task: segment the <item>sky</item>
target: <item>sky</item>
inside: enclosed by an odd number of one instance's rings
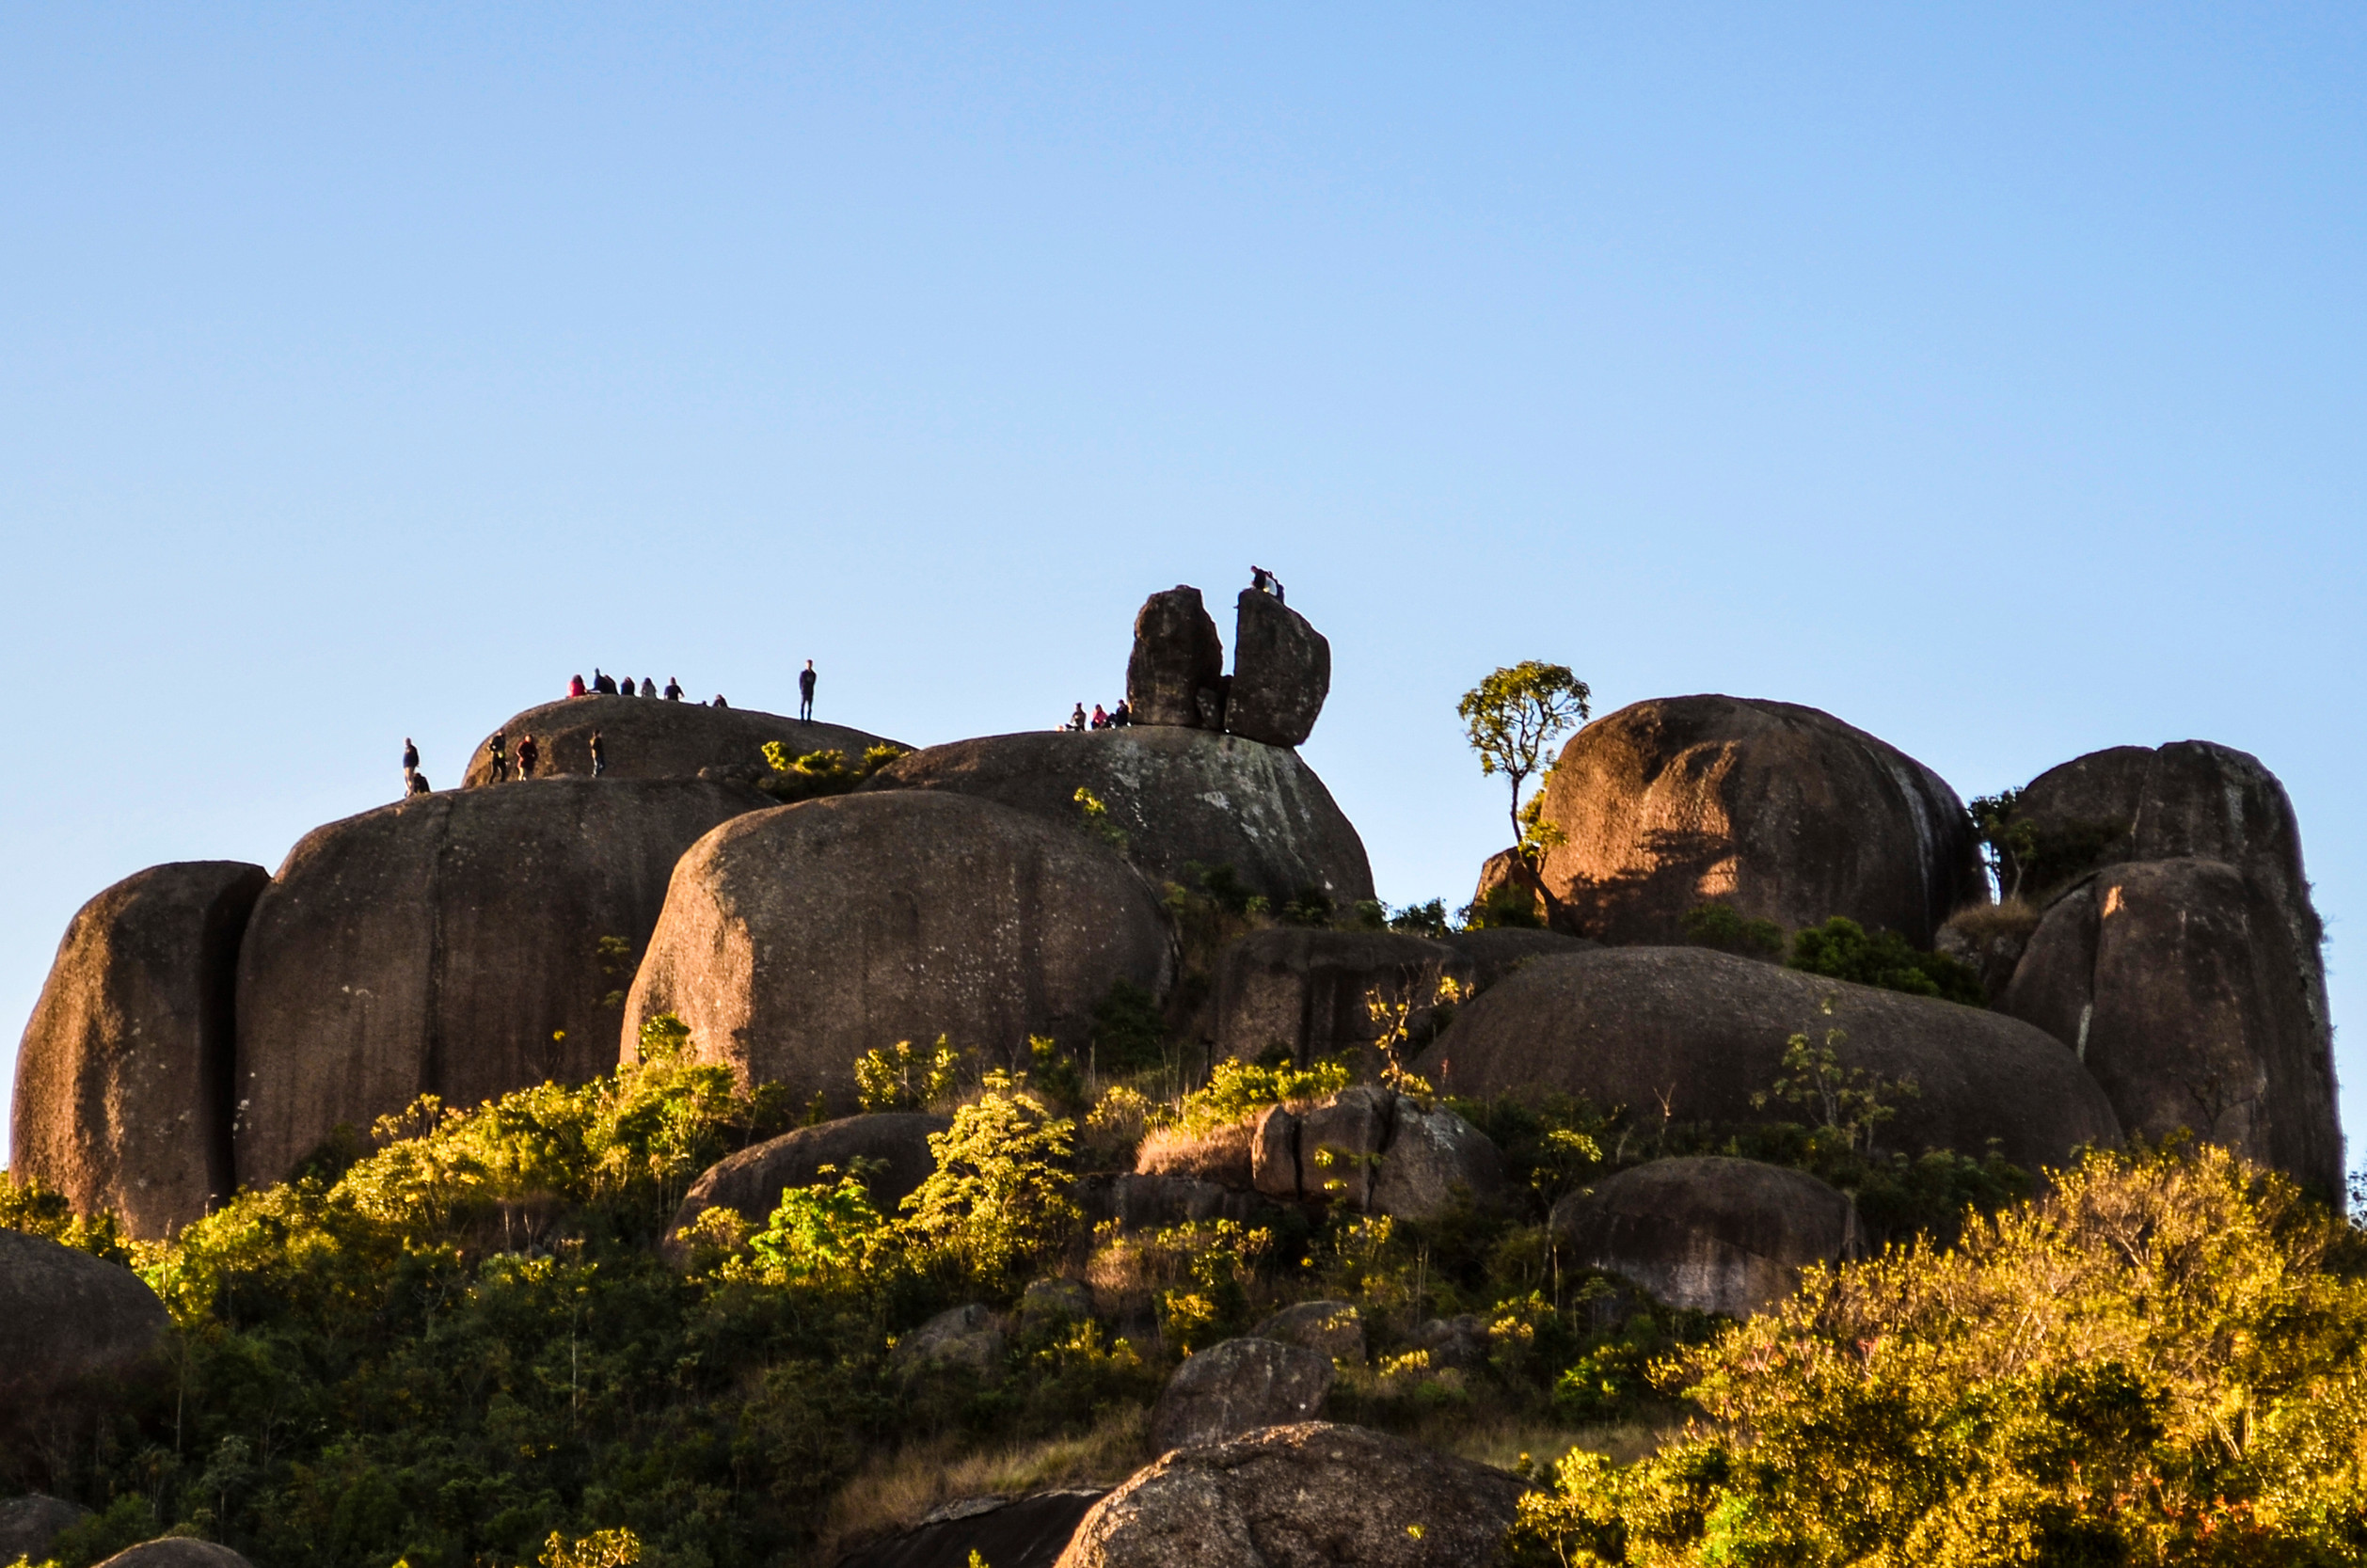
[[[1224,605],[1262,563],[1332,642],[1335,685],[1306,754],[1362,832],[1386,899],[1462,901],[1506,830],[1501,781],[1481,777],[1454,718],[1454,698],[1494,666],[1534,657],[1575,667],[1602,714],[1647,697],[1715,690],[1820,706],[1928,762],[1969,798],[2103,746],[2206,737],[2256,753],[2290,789],[2324,917],[2348,1124],[2366,1125],[2367,827],[2356,807],[2367,635],[2367,11],[2354,6],[1237,6],[1178,7],[10,6],[0,13],[0,1043],[15,1040],[74,909],[138,867],[183,858],[278,862],[304,831],[393,799],[406,735],[434,783],[453,783],[478,737],[596,665],[780,711],[814,657],[820,716],[918,743],[1056,724],[1077,700],[1115,702],[1142,596],[1187,581]]]

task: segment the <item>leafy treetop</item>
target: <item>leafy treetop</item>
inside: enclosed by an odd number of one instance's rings
[[[1511,786],[1510,815],[1517,844],[1528,842],[1539,825],[1524,822],[1521,799],[1526,781],[1546,765],[1546,752],[1553,741],[1590,716],[1591,689],[1567,667],[1526,659],[1517,665],[1497,669],[1460,699],[1456,706],[1485,775],[1505,774]]]

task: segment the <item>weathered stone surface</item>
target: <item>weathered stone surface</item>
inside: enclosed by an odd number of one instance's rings
[[[1969,820],[1956,793],[1931,770],[1883,742],[1817,709],[1769,701],[1704,695],[1639,702],[1585,727],[1567,743],[1544,792],[1543,816],[1567,836],[1545,860],[1543,879],[1581,930],[1612,942],[1676,942],[1683,914],[1707,900],[1723,900],[1746,918],[1769,918],[1794,929],[1836,915],[1897,931],[1921,948],[1954,910],[1987,896]]]
[[[903,1369],[926,1364],[964,1366],[989,1375],[1000,1372],[1008,1343],[1002,1322],[985,1304],[972,1303],[939,1314],[898,1339],[891,1355],[892,1364]]]
[[[1329,642],[1302,617],[1271,594],[1246,588],[1238,597],[1233,676],[1227,694],[1225,726],[1232,734],[1278,746],[1295,747],[1307,740],[1327,695],[1330,677]]]
[[[602,734],[605,779],[692,779],[707,768],[760,770],[767,767],[763,746],[777,739],[795,755],[837,749],[855,764],[871,746],[898,743],[857,729],[742,708],[716,708],[698,704],[596,694],[541,705],[516,715],[500,728],[511,761],[510,779],[515,783],[517,741],[532,734],[539,749],[535,777],[592,774],[589,740],[595,730]],[[492,783],[488,736],[473,752],[466,773],[466,787],[480,788]]]
[[[2117,747],[2082,756],[2041,774],[2022,791],[2014,816],[2038,836],[2036,862],[2025,876],[2025,895],[2043,896],[2098,867],[2136,861],[2200,858],[2232,863],[2261,879],[2285,909],[2298,938],[2315,945],[2318,917],[2309,906],[2297,820],[2281,783],[2253,755],[2214,743],[2189,740],[2154,748]]]
[[[87,1515],[88,1511],[63,1499],[37,1493],[0,1501],[0,1563],[12,1563],[22,1557],[37,1563],[46,1560],[50,1544],[60,1532]]]
[[[1319,1300],[1295,1304],[1269,1317],[1252,1331],[1253,1337],[1300,1346],[1333,1361],[1362,1365],[1368,1354],[1364,1323],[1356,1306],[1343,1301]]]
[[[246,1558],[227,1546],[190,1538],[169,1537],[133,1546],[105,1560],[100,1568],[252,1568]]]
[[[1412,1344],[1425,1354],[1432,1370],[1473,1372],[1485,1367],[1489,1359],[1488,1323],[1476,1314],[1462,1314],[1452,1318],[1431,1319],[1420,1325],[1412,1335]]]
[[[148,1241],[168,1237],[227,1197],[232,1189],[230,1146],[234,990],[238,949],[253,905],[269,879],[262,867],[235,862],[193,862],[152,866],[119,882],[82,907],[68,928],[18,1053],[12,1117],[11,1171],[20,1180],[34,1177],[62,1193],[79,1215],[113,1211],[129,1235]]]
[[[1259,1431],[1237,1441],[1174,1450],[1131,1478],[1087,1513],[1057,1568],[1468,1568],[1500,1562],[1500,1544],[1527,1485],[1513,1476],[1364,1428],[1314,1422]]]
[[[171,1323],[162,1301],[130,1270],[28,1233],[0,1227],[0,1480],[40,1482],[49,1479],[40,1457],[46,1452],[69,1454],[89,1441],[92,1430],[159,1377]]]
[[[1285,1106],[1274,1105],[1259,1113],[1250,1125],[1251,1187],[1262,1195],[1278,1199],[1295,1200],[1301,1196],[1299,1185],[1299,1124],[1297,1117]]]
[[[1771,1088],[1789,1036],[1841,1028],[1840,1061],[1890,1080],[1914,1077],[1919,1088],[1880,1130],[1882,1146],[1913,1151],[1934,1147],[1978,1154],[1994,1136],[2007,1158],[2028,1170],[2062,1165],[2082,1143],[2117,1143],[2121,1128],[2105,1095],[2067,1047],[2042,1031],[1998,1013],[1819,977],[1704,948],[1607,948],[1533,960],[1458,1011],[1454,1023],[1416,1059],[1413,1069],[1443,1092],[1472,1097],[1564,1092],[1657,1119],[1663,1111],[1678,1122],[1801,1120],[1803,1108],[1779,1101],[1755,1108],[1751,1096]],[[1826,997],[1836,999],[1832,1019],[1819,1012]]]
[[[1255,1186],[1253,1127],[1242,1122],[1194,1132],[1176,1128],[1155,1130],[1145,1138],[1137,1153],[1136,1172],[1145,1176],[1187,1178],[1244,1190]]]
[[[903,1199],[931,1174],[936,1166],[928,1136],[949,1129],[949,1118],[919,1113],[880,1113],[850,1117],[799,1129],[735,1153],[708,1169],[694,1182],[674,1217],[661,1247],[671,1260],[680,1263],[687,1256],[681,1233],[709,1208],[729,1208],[755,1227],[763,1227],[786,1191],[829,1180],[820,1174],[824,1165],[852,1175],[857,1161],[877,1162],[863,1177],[874,1207],[892,1215]]]
[[[1507,848],[1493,853],[1484,862],[1471,897],[1474,911],[1491,911],[1501,900],[1512,910],[1525,910],[1528,917],[1542,927],[1549,912],[1537,894],[1533,874],[1524,865],[1517,849]],[[1500,929],[1524,929],[1520,927],[1504,927]]]
[[[1362,841],[1315,773],[1294,751],[1190,729],[1136,727],[1098,731],[1033,733],[976,738],[926,749],[885,768],[866,788],[947,791],[992,800],[1076,832],[1082,817],[1075,792],[1084,787],[1107,807],[1108,822],[1127,835],[1123,852],[1155,885],[1188,880],[1187,865],[1232,867],[1247,889],[1280,903],[1315,888],[1342,906],[1373,896],[1372,875]]]
[[[635,1056],[641,1022],[663,1011],[681,1017],[698,1058],[730,1065],[750,1082],[782,1081],[800,1103],[818,1092],[841,1108],[855,1104],[854,1061],[868,1050],[945,1037],[998,1063],[1024,1056],[1029,1035],[1049,1035],[1082,1051],[1092,1010],[1120,979],[1163,994],[1173,972],[1172,940],[1159,898],[1138,874],[1088,834],[951,791],[913,791],[850,795],[775,808],[728,823],[683,854],[625,1010],[623,1054]]]
[[[753,789],[705,782],[560,778],[490,790],[421,796],[315,830],[298,844],[255,907],[238,961],[235,1164],[242,1185],[278,1181],[342,1123],[366,1134],[375,1117],[402,1110],[423,1092],[460,1107],[544,1081],[581,1082],[615,1067],[620,994],[657,920],[676,859],[713,826],[769,802]],[[611,936],[627,944],[623,963],[604,959],[598,942]]]
[[[2219,859],[2178,858],[2110,865],[2055,902],[2031,939],[2006,997],[2007,1011],[2043,1028],[2069,1046],[2099,1082],[2127,1131],[2156,1139],[2184,1127],[2231,1147],[2331,1196],[2342,1191],[2343,1166],[2334,1070],[2315,943],[2296,948],[2290,912],[2268,879]]]
[[[1742,1159],[1707,1156],[1659,1160],[1618,1173],[1556,1203],[1551,1225],[1569,1241],[1576,1261],[1624,1276],[1669,1305],[1740,1317],[1764,1309],[1796,1289],[1801,1268],[1854,1257],[1863,1244],[1854,1206],[1848,1196],[1804,1172]]]
[[[1106,1492],[1100,1489],[1068,1489],[1008,1499],[997,1497],[964,1499],[939,1509],[917,1527],[892,1539],[868,1545],[839,1559],[835,1568],[969,1568],[974,1560],[999,1568],[1053,1568],[1082,1518]]]
[[[1330,1358],[1302,1346],[1262,1338],[1243,1338],[1224,1341],[1187,1357],[1170,1379],[1152,1410],[1150,1434],[1154,1450],[1166,1451],[1191,1444],[1222,1442],[1256,1429],[1313,1419],[1319,1415],[1335,1375]]]
[[[1427,998],[1443,976],[1468,983],[1473,967],[1447,942],[1394,933],[1280,927],[1252,932],[1229,946],[1218,962],[1215,1046],[1218,1054],[1254,1061],[1277,1046],[1298,1063],[1372,1045],[1382,1032],[1368,1007],[1368,999]]]
[[[1136,1232],[1193,1222],[1249,1219],[1258,1208],[1257,1194],[1185,1176],[1100,1173],[1079,1178],[1074,1196],[1089,1225],[1116,1221],[1123,1231]]]
[[[1151,595],[1138,612],[1127,674],[1127,700],[1135,726],[1221,727],[1203,723],[1203,692],[1211,705],[1216,703],[1224,666],[1221,641],[1198,589],[1183,585]]]
[[[1599,942],[1548,930],[1503,927],[1451,932],[1439,940],[1455,951],[1470,985],[1483,990],[1533,959],[1595,948]]]
[[[2026,900],[2015,898],[2002,904],[1974,905],[1951,917],[1935,936],[1934,950],[1973,969],[1979,978],[1990,1006],[2000,1006],[2014,972],[2039,923],[2041,911]]]
[[[1491,1140],[1454,1112],[1440,1104],[1426,1111],[1414,1101],[1401,1097],[1396,1105],[1390,1139],[1379,1163],[1369,1203],[1374,1212],[1401,1218],[1423,1220],[1436,1218],[1461,1205],[1485,1206],[1500,1198],[1506,1183],[1501,1154]]]
[[[1379,1160],[1390,1140],[1396,1109],[1396,1096],[1374,1085],[1356,1085],[1299,1110],[1299,1185],[1304,1195],[1369,1211]]]
[[[1093,1305],[1090,1288],[1079,1280],[1064,1278],[1046,1278],[1031,1282],[1023,1292],[1018,1310],[1022,1330],[1050,1323],[1083,1322],[1093,1317]]]

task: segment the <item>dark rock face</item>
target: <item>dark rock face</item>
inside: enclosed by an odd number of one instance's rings
[[[1882,1147],[1911,1151],[1941,1147],[1977,1154],[1995,1136],[2006,1158],[2028,1170],[2063,1165],[2079,1144],[2118,1142],[2121,1130],[2108,1101],[2069,1049],[2044,1032],[2001,1014],[1811,975],[1702,948],[1609,948],[1534,959],[1467,1006],[1414,1064],[1414,1070],[1445,1092],[1474,1097],[1560,1091],[1657,1117],[1663,1100],[1676,1121],[1803,1120],[1799,1105],[1750,1103],[1778,1077],[1787,1037],[1838,1026],[1848,1037],[1837,1052],[1842,1062],[1891,1080],[1913,1077],[1920,1088],[1880,1131]],[[1819,1002],[1836,998],[1834,1017],[1820,1016]]]
[[[1269,1107],[1231,1131],[1244,1134],[1245,1170],[1207,1173],[1214,1179],[1279,1199],[1332,1203],[1408,1219],[1433,1219],[1462,1204],[1484,1206],[1499,1198],[1505,1183],[1501,1154],[1484,1133],[1444,1105],[1430,1106],[1374,1085],[1357,1085],[1312,1103]]]
[[[1470,985],[1482,990],[1492,986],[1532,959],[1593,949],[1599,943],[1552,931],[1505,927],[1451,932],[1441,940],[1456,952],[1466,969]]]
[[[778,740],[796,756],[825,750],[840,750],[852,764],[871,746],[895,743],[864,731],[748,709],[709,707],[700,704],[592,694],[541,705],[516,715],[501,728],[515,783],[516,744],[531,734],[539,747],[535,777],[592,774],[589,738],[596,730],[603,736],[605,779],[696,779],[703,769],[745,769],[753,775],[765,768],[764,744]],[[471,754],[465,785],[473,789],[492,783],[488,737]]]
[[[2263,880],[2289,909],[2297,935],[2316,942],[2316,915],[2309,907],[2297,821],[2282,784],[2252,755],[2213,743],[2188,740],[2153,749],[2119,746],[2051,768],[2024,789],[2015,816],[2037,831],[2040,863],[2025,878],[2025,894],[2042,895],[2099,867],[2137,861],[2203,858],[2234,863]]]
[[[241,1184],[278,1181],[342,1123],[366,1134],[373,1121],[431,1092],[460,1107],[549,1080],[579,1084],[612,1068],[626,968],[601,957],[598,940],[615,936],[638,955],[656,924],[675,860],[713,826],[770,802],[755,790],[707,782],[558,778],[491,790],[425,795],[318,829],[299,843],[255,907],[239,959],[234,1164]]]
[[[1544,816],[1568,835],[1545,860],[1544,881],[1585,932],[1616,943],[1676,943],[1684,913],[1707,900],[1722,900],[1746,918],[1769,918],[1793,929],[1842,914],[1867,927],[1893,929],[1921,948],[1956,908],[1987,897],[1969,819],[1953,789],[1922,764],[1818,709],[1774,702],[1706,695],[1639,702],[1581,729],[1565,747],[1544,794]]]
[[[58,1189],[80,1215],[113,1210],[130,1236],[150,1241],[169,1236],[226,1198],[232,1189],[230,1141],[234,990],[238,950],[251,910],[270,878],[261,866],[230,862],[197,862],[153,866],[114,885],[84,906],[70,926],[19,1049],[12,1117],[12,1172]]]
[[[1229,947],[1220,959],[1216,983],[1216,1053],[1252,1062],[1279,1045],[1299,1063],[1374,1043],[1380,1032],[1367,1006],[1368,996],[1428,995],[1441,976],[1469,981],[1471,969],[1455,948],[1443,942],[1393,933],[1281,927],[1252,932]]]
[[[1390,1134],[1376,1173],[1370,1202],[1374,1212],[1413,1219],[1433,1219],[1464,1201],[1483,1207],[1498,1200],[1506,1185],[1501,1155],[1492,1141],[1460,1116],[1440,1104],[1425,1111],[1416,1101],[1400,1097]]]
[[[754,1226],[762,1227],[779,1205],[784,1193],[832,1179],[820,1175],[823,1165],[851,1175],[857,1159],[880,1163],[863,1178],[874,1207],[890,1215],[936,1168],[928,1136],[949,1129],[949,1118],[919,1113],[883,1113],[855,1116],[796,1130],[735,1153],[703,1173],[691,1188],[670,1226],[660,1249],[678,1263],[687,1255],[681,1233],[710,1207],[731,1209]]]
[[[1333,1382],[1334,1369],[1329,1358],[1303,1346],[1260,1337],[1227,1340],[1186,1358],[1168,1382],[1153,1410],[1151,1422],[1152,1446],[1163,1452],[1191,1444],[1222,1442],[1257,1429],[1315,1419]]]
[[[892,1354],[892,1363],[901,1368],[927,1364],[966,1366],[990,1376],[1000,1372],[1008,1343],[1003,1322],[984,1304],[973,1303],[940,1313],[898,1339]]]
[[[21,1557],[37,1563],[46,1560],[51,1544],[59,1533],[87,1516],[88,1510],[53,1497],[34,1494],[0,1501],[0,1562],[13,1563]]]
[[[1221,721],[1223,650],[1217,632],[1197,588],[1181,586],[1151,595],[1138,612],[1127,674],[1127,700],[1135,725],[1220,728],[1222,723],[1204,723],[1204,705],[1216,708],[1215,716]]]
[[[2121,863],[2101,871],[2055,902],[2031,939],[2007,994],[2006,1009],[2060,1038],[2087,1065],[2129,1132],[2157,1138],[2183,1128],[2225,1144],[2329,1196],[2342,1190],[2343,1165],[2334,1072],[2315,944],[2296,948],[2290,911],[2266,879],[2219,859],[2181,858]]]
[[[1314,772],[1293,751],[1205,732],[1137,727],[1092,732],[1045,732],[977,738],[927,749],[890,766],[872,781],[867,790],[912,789],[957,793],[996,801],[1074,832],[1082,820],[1075,791],[1085,787],[1107,807],[1109,823],[1128,835],[1123,853],[1155,884],[1186,879],[1185,864],[1231,865],[1247,889],[1281,903],[1313,887],[1341,906],[1373,896],[1372,874],[1362,841]]]
[[[856,1104],[853,1065],[864,1053],[909,1039],[925,1045],[942,1035],[999,1063],[1024,1055],[1029,1035],[1048,1035],[1082,1049],[1092,1009],[1120,979],[1162,994],[1175,962],[1165,911],[1147,881],[1085,832],[949,791],[905,790],[823,799],[754,814],[710,833],[682,856],[624,1014],[623,1054],[636,1056],[640,1024],[661,1011],[680,1016],[700,1059],[730,1065],[749,1082],[782,1081],[800,1102],[818,1092],[844,1109]]]
[[[100,1568],[252,1568],[247,1560],[227,1546],[190,1538],[166,1538],[134,1546],[107,1560]]]
[[[1010,1500],[997,1497],[966,1499],[939,1509],[914,1529],[840,1558],[835,1568],[968,1568],[975,1559],[999,1568],[1053,1568],[1085,1514],[1105,1493],[1095,1488],[1044,1492]]]
[[[1262,1430],[1233,1442],[1180,1449],[1132,1477],[1088,1513],[1057,1568],[1480,1568],[1501,1560],[1500,1544],[1527,1486],[1513,1476],[1363,1428],[1313,1422]]]
[[[1271,1316],[1252,1331],[1253,1337],[1303,1347],[1335,1362],[1343,1361],[1361,1366],[1368,1354],[1363,1319],[1353,1303],[1319,1300],[1298,1303]]]
[[[1295,747],[1307,740],[1327,695],[1330,677],[1330,652],[1327,641],[1299,614],[1270,594],[1247,588],[1238,597],[1233,674],[1225,707],[1226,728],[1232,734],[1276,746]]]
[[[1256,1194],[1187,1176],[1100,1173],[1080,1177],[1073,1195],[1090,1225],[1115,1221],[1124,1231],[1136,1232],[1184,1224],[1226,1219],[1247,1222],[1259,1207]]]
[[[1669,1305],[1740,1317],[1761,1310],[1793,1291],[1803,1267],[1856,1256],[1863,1242],[1851,1198],[1807,1173],[1747,1160],[1708,1156],[1660,1160],[1618,1173],[1560,1201],[1552,1215],[1553,1229],[1569,1239],[1578,1262],[1622,1275]]]
[[[44,1454],[70,1454],[87,1443],[95,1428],[158,1379],[171,1324],[165,1307],[146,1284],[127,1269],[25,1232],[0,1228],[0,1481],[49,1481]]]

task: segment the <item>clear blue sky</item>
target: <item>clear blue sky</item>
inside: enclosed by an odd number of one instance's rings
[[[14,691],[0,747],[0,1038],[13,1042],[72,910],[111,880],[164,859],[279,859],[305,829],[392,798],[405,734],[441,785],[483,732],[595,663],[778,709],[805,657],[822,671],[820,714],[921,742],[1044,724],[1120,691],[1132,612],[1146,591],[1188,580],[1228,598],[1257,560],[1332,639],[1337,685],[1308,753],[1363,832],[1387,897],[1461,899],[1506,830],[1455,729],[1454,697],[1493,665],[1533,656],[1577,666],[1609,708],[1705,689],[1825,706],[1984,794],[2102,745],[2206,736],[2257,752],[2292,789],[2326,917],[2338,1022],[2367,1019],[2367,825],[2359,810],[2367,490],[2367,13],[2357,7],[1756,7],[513,8],[9,7],[0,18],[0,674]],[[2350,1124],[2367,1115],[2367,1022],[2343,1039]]]

